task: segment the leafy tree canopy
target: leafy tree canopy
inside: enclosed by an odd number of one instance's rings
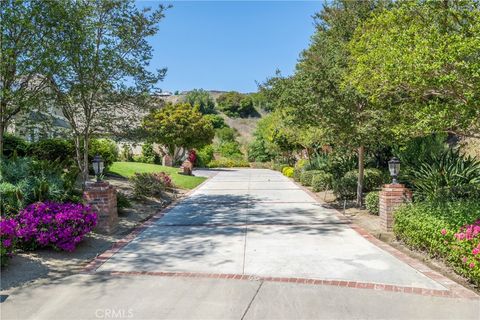
[[[202,89],[195,89],[187,93],[184,100],[187,104],[188,103],[193,106],[198,105],[200,111],[204,114],[212,114],[216,113],[215,107],[215,103],[214,101],[208,92]]]
[[[174,158],[176,149],[181,148],[185,149],[200,148],[211,143],[215,134],[212,124],[199,110],[198,106],[193,107],[187,103],[174,105],[169,103],[161,109],[153,111],[143,119],[143,127],[147,132],[149,140],[164,146],[164,151]]]
[[[394,108],[397,118],[395,130],[398,135],[410,130],[419,133],[437,131],[450,131],[463,134],[480,133],[480,36],[480,2],[472,0],[457,0],[453,1],[402,1],[392,10],[385,10],[368,20],[362,28],[358,28],[349,46],[352,65],[344,83],[351,84],[374,104],[388,104]]]
[[[220,95],[217,99],[218,108],[230,117],[242,117],[255,116],[257,113],[254,107],[252,98],[250,96],[246,95],[233,91]]]

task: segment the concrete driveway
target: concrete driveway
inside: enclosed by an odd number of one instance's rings
[[[268,170],[245,169],[220,172],[167,214],[146,230],[100,267],[97,271],[170,271],[243,274],[257,276],[292,277],[320,279],[349,280],[436,289],[446,289],[439,284],[366,240],[337,217],[334,211],[325,208],[295,184],[278,172]]]
[[[300,319],[333,318],[476,319],[480,318],[480,304],[471,292],[461,288],[455,293],[459,286],[423,266],[405,261],[373,243],[339,219],[335,211],[326,208],[288,179],[275,171],[256,169],[222,170],[117,252],[98,268],[94,275],[78,275],[56,283],[16,292],[2,306],[2,318],[74,319],[97,318],[108,318],[105,312],[126,318],[149,319]]]

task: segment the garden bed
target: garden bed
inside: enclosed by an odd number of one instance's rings
[[[134,229],[176,199],[180,198],[185,194],[181,190],[174,193],[169,192],[159,199],[149,198],[141,200],[131,200],[131,207],[120,210],[119,215],[119,225],[115,232],[109,235],[96,233],[89,233],[73,252],[57,251],[50,249],[39,249],[32,251],[17,252],[8,262],[7,267],[2,267],[1,278],[1,290],[3,294],[17,287],[22,286],[34,281],[49,281],[60,278],[83,271],[83,268],[94,258],[108,249],[116,242],[124,237]],[[122,178],[110,178],[108,181],[116,187],[118,191],[129,196],[132,194],[131,187],[127,180]]]

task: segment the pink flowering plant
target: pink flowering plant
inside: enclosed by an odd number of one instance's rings
[[[472,224],[469,224],[462,227],[456,233],[450,232],[445,229],[441,231],[450,250],[448,259],[455,268],[457,272],[474,280],[477,285],[480,285],[480,218]]]
[[[51,247],[57,250],[72,251],[76,248],[77,244],[82,241],[85,235],[93,230],[97,223],[97,213],[93,212],[89,206],[73,203],[38,202],[32,204],[21,210],[16,218],[18,225],[17,235],[20,242],[25,249],[34,249],[40,247]]]
[[[463,275],[476,285],[480,287],[480,202],[476,200],[462,200],[439,205],[426,202],[415,203],[401,207],[395,212],[394,232],[398,238],[410,247],[423,251],[431,256],[442,259],[452,267],[459,274]]]
[[[0,252],[1,266],[6,265],[9,258],[12,257],[13,251],[15,248],[17,236],[17,232],[18,224],[13,218],[7,218],[1,217],[0,220]]]

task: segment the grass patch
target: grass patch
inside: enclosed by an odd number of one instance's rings
[[[135,162],[114,162],[110,168],[109,167],[109,172],[128,178],[136,173],[143,173],[164,172],[168,173],[171,177],[174,183],[178,188],[185,189],[193,189],[207,179],[205,177],[201,177],[189,176],[178,174],[179,168],[162,166],[160,165],[143,163]]]

